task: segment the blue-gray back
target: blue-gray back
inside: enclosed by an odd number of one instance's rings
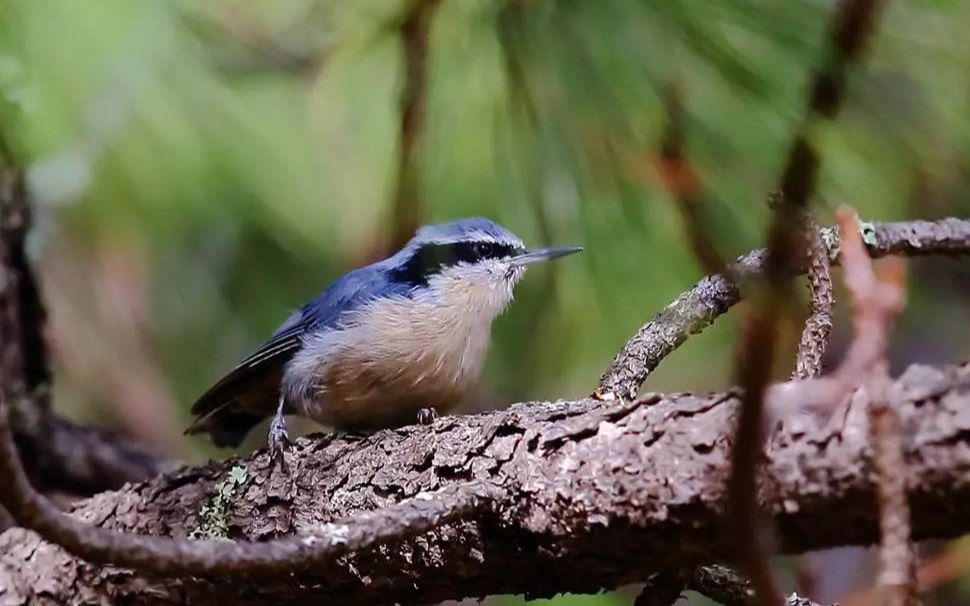
[[[337,280],[322,293],[304,305],[287,320],[270,338],[238,367],[259,365],[267,358],[285,356],[288,360],[301,345],[303,336],[309,333],[336,328],[346,313],[358,308],[374,299],[393,296],[406,297],[411,296],[411,286],[397,283],[389,279],[387,268],[388,260],[351,271]]]
[[[278,373],[302,346],[304,337],[308,334],[337,327],[345,314],[377,298],[392,296],[409,297],[412,287],[390,280],[388,270],[393,258],[351,271],[334,282],[322,293],[293,313],[273,334],[270,338],[214,385],[196,402],[192,409],[194,414],[203,415],[233,399],[238,388],[249,381],[269,373]]]

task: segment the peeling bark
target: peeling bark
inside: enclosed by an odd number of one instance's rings
[[[475,481],[495,483],[505,495],[489,513],[440,526],[426,534],[349,555],[327,570],[294,570],[290,577],[151,580],[126,570],[90,566],[18,528],[0,535],[0,604],[178,603],[295,604],[423,603],[500,593],[523,593],[540,598],[564,591],[588,592],[640,581],[650,575],[730,558],[731,547],[724,519],[731,434],[738,406],[737,395],[729,394],[654,394],[633,403],[606,404],[593,400],[517,404],[506,411],[437,420],[432,427],[408,427],[360,437],[317,436],[299,440],[287,456],[290,476],[271,469],[265,453],[178,471],[82,502],[73,512],[80,519],[114,529],[158,535],[187,536],[200,527],[202,511],[234,467],[246,467],[246,481],[236,489],[223,516],[231,539],[257,540],[311,529],[321,523],[376,509],[428,492]],[[846,544],[868,544],[879,538],[865,409],[854,402],[826,423],[791,413],[783,433],[772,437],[759,483],[760,501],[778,527],[781,548],[788,553]],[[944,368],[912,367],[892,388],[904,429],[908,488],[915,538],[952,537],[970,529],[970,365]]]

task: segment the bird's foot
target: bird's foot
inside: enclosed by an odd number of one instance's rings
[[[285,469],[285,463],[284,454],[287,446],[292,443],[288,436],[285,418],[282,414],[277,414],[273,419],[270,425],[268,436],[268,446],[271,459],[274,465],[279,463]]]
[[[431,425],[439,416],[437,411],[434,407],[420,408],[417,414],[417,420],[420,425]]]

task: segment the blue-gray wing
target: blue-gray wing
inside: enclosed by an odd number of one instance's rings
[[[279,327],[269,339],[202,395],[191,408],[195,420],[185,433],[209,432],[218,446],[237,446],[252,426],[273,413],[277,403],[280,383],[285,366],[302,346],[303,340],[307,334],[336,327],[345,313],[357,308],[378,296],[398,295],[407,296],[408,288],[389,282],[379,266],[370,266],[350,272],[332,284],[326,291],[294,313]]]

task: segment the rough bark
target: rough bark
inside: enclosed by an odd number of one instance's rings
[[[179,603],[297,604],[428,603],[453,598],[508,593],[548,596],[562,591],[591,592],[732,556],[724,518],[728,461],[738,399],[730,394],[652,394],[638,401],[607,404],[592,399],[516,405],[506,411],[437,420],[432,427],[408,427],[364,437],[318,436],[300,440],[288,456],[290,476],[270,468],[265,454],[171,472],[146,483],[97,496],[77,506],[74,515],[89,522],[130,532],[183,536],[218,527],[221,519],[231,539],[255,540],[308,530],[324,522],[379,508],[431,491],[471,482],[501,485],[503,496],[489,512],[440,526],[419,537],[392,541],[372,550],[351,554],[325,570],[296,570],[288,577],[152,580],[125,570],[89,566],[18,528],[0,535],[0,604]],[[826,422],[793,414],[770,443],[759,482],[760,502],[776,523],[782,551],[795,552],[846,544],[869,544],[879,537],[865,410],[855,402]],[[907,485],[916,538],[957,536],[970,529],[970,365],[944,368],[912,367],[892,388],[904,428]],[[246,468],[245,480],[226,483],[232,469]]]

